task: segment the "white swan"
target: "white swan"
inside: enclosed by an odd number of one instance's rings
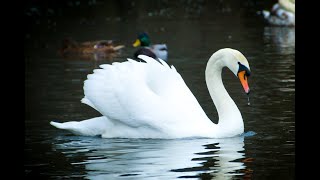
[[[101,69],[96,69],[93,74],[88,75],[88,79],[84,83],[84,92],[85,96],[81,101],[100,112],[103,116],[90,119],[78,122],[76,121],[61,123],[49,122],[54,126],[58,128],[68,130],[76,134],[91,136],[100,135],[104,138],[173,138],[196,137],[221,138],[235,136],[244,132],[244,123],[240,112],[238,108],[227,92],[222,82],[221,76],[223,67],[227,67],[239,78],[246,93],[249,93],[247,78],[250,74],[250,68],[248,62],[241,52],[228,48],[224,48],[214,53],[209,60],[205,72],[205,76],[208,89],[218,112],[219,120],[218,124],[213,123],[207,116],[192,93],[189,89],[180,75],[173,66],[169,67],[163,60],[160,60],[161,64],[150,57],[143,55],[139,55],[146,63],[136,61],[129,59],[126,62],[100,65]]]

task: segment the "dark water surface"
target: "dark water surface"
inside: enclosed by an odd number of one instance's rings
[[[261,5],[248,1],[241,3],[230,1],[176,1],[182,5],[177,7],[170,1],[154,1],[150,4],[143,4],[149,1],[109,1],[105,3],[98,1],[89,1],[93,5],[82,6],[85,1],[66,1],[80,3],[65,6],[61,9],[54,7],[46,11],[38,7],[43,16],[37,16],[35,9],[26,8],[26,16],[30,24],[25,33],[25,89],[26,99],[25,116],[25,159],[24,167],[26,177],[39,177],[43,179],[171,179],[179,178],[212,179],[295,179],[295,28],[265,26],[255,12]],[[169,63],[175,66],[209,117],[217,124],[217,112],[208,93],[204,78],[204,72],[207,61],[212,54],[220,48],[229,47],[240,50],[247,58],[250,64],[252,75],[249,80],[251,106],[247,106],[247,98],[237,78],[228,70],[223,70],[223,80],[227,90],[238,106],[244,119],[246,134],[239,137],[220,139],[185,139],[165,140],[143,139],[103,139],[99,137],[88,137],[76,136],[64,131],[53,128],[48,122],[55,120],[62,122],[73,120],[81,120],[98,116],[100,114],[80,101],[83,96],[83,82],[88,74],[101,64],[122,61],[133,55],[134,49],[130,46],[135,39],[138,32],[143,30],[149,33],[153,43],[167,43],[169,51]],[[91,56],[87,57],[63,58],[56,53],[64,37],[71,37],[79,41],[106,39],[113,39],[127,46],[118,56],[102,59]]]

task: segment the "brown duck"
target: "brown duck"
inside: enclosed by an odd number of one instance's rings
[[[61,55],[65,55],[76,54],[80,55],[81,54],[86,54],[103,53],[107,54],[114,53],[118,52],[118,51],[126,46],[122,45],[114,45],[113,41],[112,40],[108,40],[88,41],[79,43],[74,40],[70,38],[65,38],[62,43],[62,47],[60,50]]]

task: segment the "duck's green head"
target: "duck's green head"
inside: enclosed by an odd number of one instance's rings
[[[134,47],[143,46],[150,46],[151,42],[149,36],[148,37],[147,33],[144,32],[139,34],[137,39],[136,40],[133,44]]]

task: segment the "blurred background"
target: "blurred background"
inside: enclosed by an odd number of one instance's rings
[[[295,179],[295,27],[275,26],[268,24],[262,15],[261,10],[270,10],[277,1],[249,0],[124,0],[80,0],[52,1],[30,0],[24,2],[23,12],[25,25],[24,38],[25,74],[25,131],[24,168],[26,178],[65,179],[83,178],[88,179],[173,179],[178,178],[213,179],[217,178],[226,179]],[[100,116],[98,112],[79,102],[83,96],[83,82],[91,72],[101,64],[125,61],[128,57],[132,58],[136,48],[131,46],[140,32],[148,32],[152,44],[165,43],[168,48],[168,64],[176,67],[210,119],[217,124],[217,112],[208,93],[204,78],[204,71],[208,58],[217,50],[226,47],[237,49],[246,56],[250,64],[252,74],[249,80],[251,106],[247,106],[247,98],[239,82],[229,70],[223,70],[223,80],[227,90],[238,106],[244,119],[246,134],[239,138],[231,140],[147,140],[103,139],[95,137],[79,137],[51,127],[49,122],[55,120],[62,122],[73,120],[80,120]],[[111,56],[99,56],[91,54],[63,57],[60,52],[66,37],[79,42],[102,40],[113,40],[115,44],[120,44],[126,47]]]
[[[258,27],[264,24],[257,12],[265,9],[269,10],[276,1],[271,1],[247,0],[243,1],[225,0],[215,0],[211,1],[201,0],[177,0],[173,1],[157,0],[152,1],[138,0],[114,0],[102,1],[94,0],[90,1],[82,0],[77,1],[71,0],[56,3],[58,2],[52,0],[40,1],[25,1],[24,12],[24,16],[26,24],[25,35],[25,48],[26,56],[33,49],[46,53],[60,47],[63,39],[67,37],[71,37],[77,41],[84,41],[106,39],[110,39],[117,40],[129,46],[140,31],[145,31],[149,33],[153,42],[166,42],[175,53],[177,49],[182,49],[182,45],[187,46],[193,44],[193,46],[199,46],[198,42],[203,43],[210,42],[210,39],[203,41],[210,34],[204,34],[205,29],[213,27],[221,29],[221,36],[224,36],[226,41],[232,41],[233,34],[229,32],[238,27],[237,33],[245,33],[249,35],[251,32],[242,32],[244,27]],[[184,41],[175,42],[178,38]],[[212,41],[213,44],[220,43]],[[171,46],[172,43],[178,46]]]

